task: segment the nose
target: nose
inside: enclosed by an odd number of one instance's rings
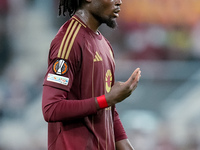
[[[116,0],[116,5],[120,6],[122,4],[122,0]]]

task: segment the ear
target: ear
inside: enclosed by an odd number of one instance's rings
[[[87,2],[91,2],[93,0],[84,0]]]

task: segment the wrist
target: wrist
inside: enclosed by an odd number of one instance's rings
[[[103,109],[104,108],[108,107],[108,103],[107,103],[105,95],[100,95],[102,96],[96,97],[97,102],[99,106],[99,108]]]

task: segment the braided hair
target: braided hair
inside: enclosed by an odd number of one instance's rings
[[[65,12],[68,12],[69,16],[72,17],[74,15],[77,10],[81,5],[82,0],[60,0],[59,5],[59,17],[62,13],[63,16],[65,16]]]

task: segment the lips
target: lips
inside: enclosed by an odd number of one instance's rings
[[[118,8],[114,10],[114,15],[115,17],[119,17],[120,8]]]

